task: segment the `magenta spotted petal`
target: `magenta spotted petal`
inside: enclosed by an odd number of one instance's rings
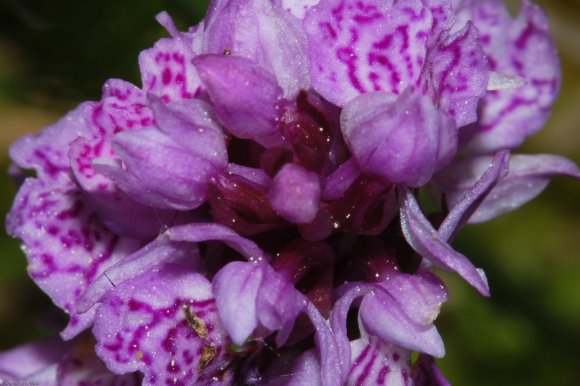
[[[477,108],[479,101],[485,94],[488,82],[488,65],[486,56],[481,45],[479,31],[469,22],[464,28],[453,35],[448,37],[430,53],[427,59],[426,69],[421,80],[423,89],[429,90],[428,94],[436,101],[440,109],[453,116],[459,128],[477,120]]]
[[[341,107],[360,94],[375,91],[384,91],[400,95],[407,87],[417,87],[422,93],[430,96],[438,108],[455,118],[458,128],[476,120],[476,109],[479,99],[484,95],[488,80],[487,61],[480,44],[478,30],[469,24],[461,31],[451,35],[449,31],[455,19],[450,4],[444,1],[400,1],[392,3],[373,0],[350,2],[334,0],[322,2],[306,11],[305,24],[309,40],[309,51],[312,57],[311,68],[314,88],[327,99]]]
[[[376,337],[370,335],[367,339],[361,338],[351,342],[352,362],[346,385],[351,386],[374,386],[378,385],[399,386],[405,386],[410,384],[410,378],[411,372],[409,361],[410,351],[403,349],[392,344],[386,344]]]
[[[145,94],[134,85],[120,80],[110,80],[103,87],[103,99],[99,102],[88,102],[82,105],[86,124],[90,128],[90,132],[77,138],[69,151],[70,166],[76,181],[86,192],[95,193],[106,191],[113,194],[115,190],[114,185],[110,180],[96,171],[93,167],[92,162],[95,158],[104,157],[110,158],[114,156],[111,144],[112,138],[119,132],[129,131],[149,126],[154,123],[152,111],[146,106]]]
[[[78,182],[91,192],[104,181],[89,181],[96,176],[90,164],[90,157],[94,151],[99,155],[104,154],[110,149],[105,140],[120,131],[144,126],[152,123],[152,115],[144,105],[144,95],[138,88],[127,82],[111,78],[103,87],[103,98],[101,102],[85,102],[56,123],[44,129],[40,134],[33,136],[25,136],[13,145],[11,149],[11,157],[19,168],[33,168],[37,170],[40,178],[57,178],[61,173],[68,174],[70,166],[76,175]],[[79,137],[87,139],[91,147],[82,149],[83,159],[73,159],[69,161],[69,144]]]
[[[513,21],[504,3],[494,0],[464,1],[458,10],[459,16],[465,19],[472,19],[476,27],[480,30],[483,47],[488,57],[490,71],[520,76],[527,84],[511,90],[490,91],[483,100],[480,118],[475,128],[475,135],[469,146],[470,152],[483,153],[490,153],[500,149],[517,147],[529,136],[538,131],[546,122],[559,91],[561,80],[561,71],[556,51],[549,29],[548,18],[539,7],[527,1],[523,1],[519,16]]]
[[[457,22],[456,15],[452,6],[454,2],[447,0],[422,0],[422,2],[430,11],[433,17],[433,21],[431,33],[435,38],[439,38],[441,34],[445,33],[453,27]],[[459,26],[462,27],[463,23]]]
[[[88,122],[96,132],[94,138],[109,137],[119,132],[144,127],[150,125],[153,121],[151,112],[145,105],[145,94],[142,90],[130,83],[122,80],[112,79],[106,82],[102,89],[102,98],[100,102],[89,102],[85,111],[85,117]]]
[[[82,105],[86,124],[92,130],[84,136],[79,136],[78,141],[82,139],[78,145],[74,145],[69,153],[70,165],[76,180],[83,189],[90,192],[94,192],[98,190],[110,190],[111,183],[92,168],[91,161],[97,157],[110,157],[114,154],[111,147],[111,139],[119,132],[134,130],[149,126],[154,122],[152,112],[145,104],[145,94],[135,86],[125,81],[112,79],[106,82],[103,87],[101,102],[87,102]]]
[[[70,338],[90,325],[94,316],[94,309],[82,315],[77,314],[75,307],[76,303],[90,284],[107,268],[137,248],[139,243],[118,236],[112,233],[102,225],[97,216],[82,199],[82,194],[74,184],[63,177],[58,183],[44,180],[28,179],[20,189],[7,220],[7,227],[9,232],[23,241],[23,246],[28,258],[28,272],[35,282],[49,295],[56,304],[70,314],[71,319],[67,328],[63,333],[63,337]]]
[[[145,94],[139,89],[130,83],[119,80],[109,80],[103,87],[103,99],[99,102],[91,102],[83,104],[85,123],[91,131],[71,142],[68,152],[72,174],[76,183],[89,195],[85,195],[87,203],[96,211],[103,222],[112,231],[137,238],[148,238],[157,235],[161,223],[167,221],[171,214],[160,212],[155,213],[151,210],[136,202],[117,187],[111,179],[97,171],[94,166],[93,161],[98,158],[111,158],[116,157],[111,145],[113,137],[119,132],[130,131],[149,126],[154,122],[152,112],[145,104]]]
[[[72,343],[59,340],[53,340],[28,344],[0,354],[0,381],[2,385],[15,384],[26,384],[44,386],[136,386],[141,384],[138,374],[130,374],[119,376],[110,372],[95,354],[94,349],[94,339],[88,334]]]
[[[165,102],[193,98],[199,95],[202,89],[198,74],[191,61],[200,51],[194,52],[194,48],[199,50],[203,37],[203,28],[199,28],[192,32],[183,33],[176,31],[169,31],[175,35],[171,38],[165,38],[158,40],[152,48],[142,51],[139,56],[139,64],[144,91],[158,96]],[[163,15],[160,20],[164,23],[169,20],[167,15]],[[171,23],[167,26],[173,27]]]
[[[348,2],[341,0],[322,1],[316,6],[309,9],[304,20],[308,38],[313,86],[323,97],[342,107],[359,94],[374,91],[385,91],[398,94],[408,87],[416,85],[423,69],[427,54],[429,34],[433,25],[432,13],[418,0],[392,3],[375,0]]]
[[[144,374],[143,386],[161,385],[181,385],[204,384],[214,377],[221,377],[231,360],[225,350],[230,341],[221,326],[211,289],[211,285],[205,277],[192,271],[190,264],[185,261],[181,263],[165,264],[154,270],[119,284],[98,309],[99,316],[93,331],[97,340],[96,352],[114,373],[123,374],[138,371]]]
[[[7,221],[9,232],[22,239],[29,259],[29,273],[53,300],[56,304],[72,316],[69,325],[62,336],[69,339],[88,327],[94,319],[94,309],[82,314],[77,314],[75,304],[89,285],[102,271],[138,246],[137,241],[130,241],[114,234],[101,223],[95,210],[97,206],[90,207],[82,192],[69,179],[69,167],[79,172],[77,181],[81,186],[84,182],[90,191],[92,182],[88,176],[95,176],[89,161],[86,169],[68,160],[69,146],[77,137],[90,139],[92,145],[103,148],[102,138],[109,136],[121,127],[126,128],[149,122],[151,113],[143,112],[143,105],[139,102],[140,90],[123,81],[111,80],[103,86],[103,100],[98,103],[85,103],[37,136],[24,138],[13,147],[13,158],[20,168],[36,168],[39,179],[29,179],[23,185]],[[145,221],[135,228],[142,232]],[[97,189],[101,188],[98,183],[92,185]]]
[[[399,96],[383,92],[376,92],[360,95],[345,106],[341,115],[341,126],[345,141],[363,171],[385,177],[387,181],[413,186],[421,186],[428,182],[436,171],[447,164],[455,153],[457,137],[455,124],[450,117],[435,108],[431,100],[412,89],[409,89]]]

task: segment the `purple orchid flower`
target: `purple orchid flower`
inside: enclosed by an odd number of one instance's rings
[[[449,385],[433,358],[445,355],[444,343],[433,323],[449,293],[432,266],[455,272],[485,296],[490,295],[485,273],[448,244],[467,222],[486,221],[535,197],[555,174],[580,178],[576,164],[557,156],[510,155],[510,151],[543,125],[561,83],[558,62],[542,11],[525,1],[521,15],[513,21],[499,0],[213,0],[203,22],[181,33],[165,12],[157,18],[170,34],[139,55],[142,88],[117,79],[106,82],[101,101],[84,103],[36,136],[26,136],[11,146],[12,172],[23,181],[7,221],[9,233],[22,240],[32,278],[71,319],[61,336],[66,342],[24,346],[0,355],[1,380],[32,380],[48,385],[325,385]],[[445,202],[434,223],[428,219],[416,195],[423,188],[439,203]],[[540,64],[531,47],[544,53]],[[36,176],[24,178],[27,169],[34,169]],[[420,352],[418,361],[411,362],[412,352]]]

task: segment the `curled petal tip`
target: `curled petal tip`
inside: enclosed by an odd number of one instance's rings
[[[170,15],[166,11],[162,11],[155,16],[155,18],[159,24],[163,26],[171,35],[173,37],[178,37],[179,35],[179,31],[176,27]]]

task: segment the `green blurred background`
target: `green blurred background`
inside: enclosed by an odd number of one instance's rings
[[[580,184],[558,177],[540,197],[522,209],[486,224],[467,227],[454,244],[487,272],[492,290],[492,298],[482,298],[454,275],[442,274],[450,287],[451,299],[444,307],[437,323],[446,343],[447,355],[439,364],[454,385],[531,385],[567,386],[580,385]],[[7,150],[10,143],[24,133],[38,131],[81,101],[100,99],[100,88],[106,79],[116,76],[140,85],[136,58],[139,51],[152,45],[165,31],[153,20],[156,13],[165,9],[174,17],[178,27],[185,28],[201,18],[208,0],[119,0],[115,1],[41,0],[0,0],[0,170],[8,168]],[[561,96],[548,125],[542,132],[528,140],[521,152],[562,154],[580,164],[580,1],[544,1],[539,1],[548,11],[562,60],[564,80]],[[16,240],[0,236],[0,351],[23,342],[56,334],[62,326],[63,318],[26,275],[26,263]],[[4,218],[16,191],[6,174],[0,173],[0,217]],[[510,5],[517,11],[518,5],[513,1]]]

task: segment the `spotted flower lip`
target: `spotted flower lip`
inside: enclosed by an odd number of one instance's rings
[[[153,271],[129,280],[115,287],[113,291],[99,307],[99,316],[92,331],[97,339],[96,352],[113,372],[122,374],[140,371],[145,375],[144,384],[200,382],[210,374],[218,373],[220,368],[225,368],[230,360],[224,348],[228,345],[228,339],[221,326],[217,315],[209,281],[201,275],[187,272],[187,265],[175,264],[166,264]]]
[[[448,32],[454,17],[449,8],[444,2],[399,1],[391,3],[376,1],[346,2],[337,1],[322,1],[307,11],[305,18],[310,50],[314,59],[311,63],[313,87],[325,97],[341,107],[358,95],[372,91],[384,91],[400,95],[407,87],[416,87],[437,101],[443,111],[455,117],[459,127],[476,120],[475,110],[479,99],[483,96],[488,79],[487,62],[478,40],[478,30],[468,23],[462,30],[453,35]]]
[[[577,165],[559,156],[510,154],[522,141],[543,126],[560,85],[560,71],[544,13],[525,0],[520,15],[513,20],[500,0],[213,0],[203,21],[185,32],[178,30],[167,12],[156,17],[170,34],[139,54],[141,87],[114,78],[105,83],[100,101],[85,102],[37,135],[24,137],[11,146],[12,172],[22,183],[6,223],[9,233],[21,239],[31,277],[71,319],[54,346],[33,345],[0,354],[0,375],[16,381],[40,381],[53,385],[321,385],[449,385],[432,357],[443,357],[446,348],[434,322],[450,293],[431,267],[455,272],[484,296],[491,294],[485,273],[449,244],[466,223],[486,221],[531,200],[558,174],[580,179]],[[435,213],[425,214],[422,191],[430,197]],[[534,46],[542,53],[542,64],[533,55]]]

